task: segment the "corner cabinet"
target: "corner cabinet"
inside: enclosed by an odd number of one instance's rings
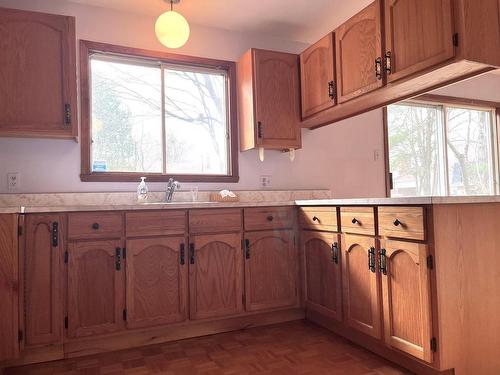
[[[76,76],[75,19],[71,17],[9,9],[0,8],[0,39],[2,43],[2,51],[0,58],[0,136],[59,138],[75,138],[78,132],[76,94]]]
[[[301,148],[300,108],[299,56],[293,54],[255,49],[251,49],[244,54],[237,65],[240,136],[240,150],[244,151],[255,148],[286,150]]]

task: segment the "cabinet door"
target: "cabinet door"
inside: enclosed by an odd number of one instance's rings
[[[297,305],[298,300],[297,289],[298,264],[297,259],[297,251],[294,245],[294,233],[289,230],[269,231],[245,233],[245,287],[246,307],[247,311],[253,311]]]
[[[452,0],[385,0],[385,34],[386,50],[390,55],[390,72],[387,78],[391,82],[443,62],[454,57],[452,13]]]
[[[303,231],[302,235],[305,257],[306,287],[306,298],[307,308],[317,311],[339,321],[342,321],[342,301],[341,278],[341,266],[340,239],[338,234],[322,232]]]
[[[319,112],[332,107],[336,104],[335,85],[334,86],[335,76],[334,47],[333,33],[330,33],[319,41],[304,51],[300,56],[301,86],[302,118],[306,118]]]
[[[255,85],[255,113],[257,124],[257,145],[269,148],[299,148],[301,144],[300,119],[300,99],[298,55],[262,50],[253,50],[253,54]]]
[[[384,306],[383,311],[386,343],[391,346],[428,362],[432,362],[432,354],[430,346],[431,332],[431,303],[429,271],[427,267],[427,261],[428,249],[427,245],[417,243],[394,241],[382,241],[380,260],[382,275],[383,298]]]
[[[183,237],[177,237],[169,238],[155,238],[135,239],[127,241],[126,280],[127,290],[126,294],[127,312],[127,327],[134,328],[152,326],[184,321],[186,317],[187,295],[187,271],[185,242]]]
[[[62,314],[63,310],[62,293],[62,258],[64,241],[62,237],[63,229],[63,217],[59,215],[35,215],[27,215],[25,221],[26,234],[25,238],[24,269],[25,311],[25,345],[53,344],[62,341],[63,321]]]
[[[0,38],[2,46],[0,58],[0,135],[32,136],[62,138],[77,136],[75,37],[75,27],[74,18],[61,16],[2,8],[0,12]]]
[[[241,236],[238,232],[230,234],[200,235],[191,238],[189,249],[189,274],[190,296],[190,319],[197,319],[211,318],[232,315],[242,312],[243,308],[242,300],[243,296],[243,264],[241,244]]]
[[[380,279],[377,269],[377,253],[376,240],[371,237],[344,235],[343,252],[343,277],[344,297],[345,315],[347,325],[375,338],[381,338],[381,314]]]
[[[123,328],[124,290],[124,266],[121,260],[122,255],[121,244],[120,240],[102,241],[78,242],[69,244],[68,283],[68,337],[78,337],[102,334],[118,331]]]
[[[377,0],[371,4],[338,28],[335,32],[336,48],[338,98],[339,102],[344,102],[381,87],[383,83],[382,78],[382,72],[381,17],[381,8],[380,1]]]
[[[4,214],[0,216],[0,318],[0,362],[4,360],[12,359],[18,356],[19,352],[18,332],[19,324],[19,305],[18,300],[19,296],[18,251],[18,238],[17,233],[18,219],[18,215]]]

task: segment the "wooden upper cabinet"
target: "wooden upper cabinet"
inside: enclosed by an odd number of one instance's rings
[[[381,304],[379,290],[380,292],[380,279],[377,269],[377,254],[376,239],[369,237],[348,235],[344,235],[343,252],[343,282],[345,315],[346,321],[348,326],[376,338],[381,338]]]
[[[387,80],[391,82],[436,65],[454,57],[455,51],[453,43],[453,17],[452,0],[385,0],[385,32],[386,54],[385,63],[388,75]]]
[[[243,312],[243,263],[240,233],[201,235],[191,237],[188,254],[189,264],[190,319],[203,319],[234,315]]]
[[[64,247],[63,228],[64,219],[62,215],[35,214],[37,215],[26,215],[25,224],[24,276],[25,322],[25,344],[29,346],[62,342],[63,323],[62,310],[63,303],[62,292],[62,264]]]
[[[308,117],[328,108],[333,107],[336,103],[335,74],[334,47],[334,34],[330,33],[304,51],[300,56],[301,88],[302,118]]]
[[[342,321],[342,300],[341,277],[341,259],[339,234],[311,231],[302,231],[302,239],[305,256],[306,290],[306,300],[307,308],[313,310],[317,311],[338,321]]]
[[[383,310],[385,333],[385,340],[388,345],[428,362],[432,362],[432,352],[430,346],[432,328],[431,319],[431,299],[429,271],[427,267],[428,246],[423,244],[409,242],[391,241],[382,241],[381,250],[381,260],[382,280],[384,306]]]
[[[252,49],[245,53],[239,61],[237,66],[238,76],[238,91],[240,134],[240,151],[261,147],[268,149],[296,149],[301,147],[300,114],[299,60],[298,55],[264,50]]]
[[[335,30],[336,59],[337,71],[338,99],[341,103],[377,89],[383,85],[383,71],[381,33],[381,7],[380,0],[377,0]]]
[[[96,335],[114,332],[122,329],[124,325],[123,315],[124,305],[124,275],[125,269],[122,258],[121,240],[101,240],[98,241],[69,243],[69,252],[67,297],[68,313],[68,336],[72,338]]]
[[[298,287],[297,283],[298,273],[297,250],[294,245],[294,233],[290,229],[280,231],[264,231],[245,234],[245,271],[246,307],[247,311],[253,311],[283,307],[298,305]]]
[[[126,278],[127,292],[126,298],[127,310],[127,327],[134,328],[167,324],[184,321],[187,317],[186,311],[188,290],[187,285],[187,248],[183,237],[162,237],[127,240]]]
[[[77,122],[76,86],[75,18],[71,17],[0,8],[0,37],[2,48],[0,56],[0,136],[42,137],[53,138],[73,138],[77,136],[78,127]]]

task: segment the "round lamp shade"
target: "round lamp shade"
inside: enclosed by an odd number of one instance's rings
[[[155,26],[155,32],[160,42],[168,48],[178,48],[183,46],[188,40],[190,33],[190,28],[188,23],[182,15],[172,10],[164,13],[158,17]]]

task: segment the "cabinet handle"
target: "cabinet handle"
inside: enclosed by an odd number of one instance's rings
[[[332,262],[336,264],[340,263],[339,262],[339,249],[337,241],[332,244]]]
[[[403,222],[399,221],[399,219],[396,219],[393,223],[393,225],[397,227],[398,226],[402,225],[402,223]]]
[[[387,74],[391,74],[392,72],[392,66],[391,57],[392,59],[391,51],[387,51],[384,56],[385,62],[385,70]]]
[[[263,137],[263,126],[262,122],[258,121],[257,126],[257,134],[259,139],[262,139]]]
[[[360,224],[359,220],[355,218],[354,218],[351,220],[352,224]]]
[[[270,215],[266,217],[267,221],[272,222],[274,219],[275,218],[271,215]]]
[[[374,273],[376,272],[375,263],[375,249],[376,248],[372,247],[368,250],[368,267],[370,271]]]
[[[190,255],[190,264],[195,264],[195,247],[194,243],[190,243],[189,247]]]
[[[383,79],[382,78],[382,61],[381,57],[377,57],[375,60],[375,70],[376,78],[379,80]]]
[[[182,243],[180,245],[180,264],[183,265],[185,264],[185,245],[186,244]]]
[[[58,231],[59,233],[59,229],[58,222],[53,222],[52,225],[52,247],[58,247],[59,238]]]
[[[245,257],[246,259],[250,259],[250,241],[249,239],[245,239]]]
[[[121,250],[120,248],[116,248],[115,251],[115,269],[118,271],[122,270],[121,269]]]
[[[318,217],[317,216],[313,216],[312,220],[316,222],[319,222],[320,221]]]
[[[328,95],[331,100],[335,100],[336,97],[335,92],[335,85],[334,81],[329,81],[328,84]]]
[[[97,230],[101,227],[100,226],[99,223],[93,223],[92,225],[92,229]]]
[[[387,275],[387,262],[386,249],[382,249],[380,250],[379,259],[379,268],[380,272],[384,275]]]

